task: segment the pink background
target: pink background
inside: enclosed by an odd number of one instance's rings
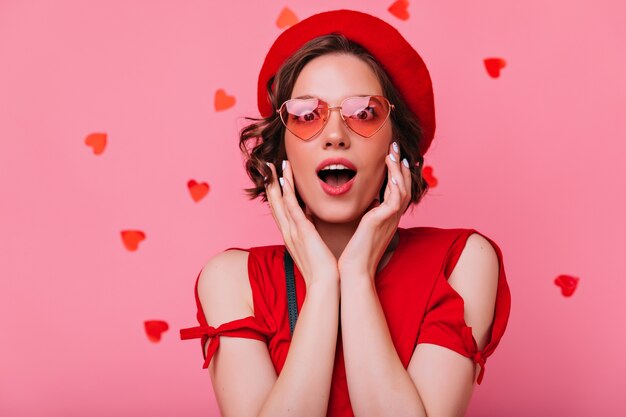
[[[283,243],[266,206],[247,200],[242,189],[251,185],[242,167],[236,136],[245,116],[256,116],[256,80],[264,55],[281,30],[275,21],[286,5],[301,19],[326,9],[349,8],[371,13],[394,25],[417,48],[429,67],[434,85],[438,124],[435,140],[425,159],[439,182],[401,226],[474,227],[494,239],[502,249],[512,297],[512,310],[506,334],[488,363],[483,384],[476,388],[468,416],[624,415],[626,277],[624,264],[626,124],[625,6],[623,1],[411,1],[408,20],[400,20],[386,9],[393,1],[239,2],[179,1],[0,1],[0,333],[0,416],[218,415],[208,373],[203,369],[199,340],[181,341],[177,329],[196,325],[193,286],[198,271],[211,256],[227,247]],[[158,344],[148,340],[142,322],[153,319],[167,321],[170,327]],[[572,297],[564,297],[553,281],[560,273],[581,277]],[[137,229],[147,233],[136,252],[122,245],[120,230]],[[83,141],[92,132],[107,132],[109,145],[97,156]],[[210,183],[210,193],[200,202],[193,201],[186,186],[189,179]],[[482,59],[499,56],[508,62],[498,79],[488,76]],[[237,98],[234,107],[216,112],[213,95],[220,88]]]

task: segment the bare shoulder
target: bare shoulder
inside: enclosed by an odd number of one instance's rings
[[[249,252],[241,250],[232,250],[223,251],[215,255],[207,262],[203,268],[198,281],[198,294],[205,317],[209,325],[216,327],[227,322],[253,315],[252,294],[248,276],[248,260]]]
[[[476,288],[478,284],[485,284],[490,287],[497,283],[497,279],[499,274],[499,260],[495,249],[485,237],[477,233],[472,233],[467,239],[463,250],[448,280],[449,283],[456,283],[462,289],[471,287]]]
[[[478,233],[473,233],[468,237],[464,248],[448,280],[449,285],[464,299],[464,317],[467,325],[473,328],[473,333],[479,349],[483,348],[489,340],[489,331],[493,321],[499,274],[499,261],[495,249],[487,239]]]

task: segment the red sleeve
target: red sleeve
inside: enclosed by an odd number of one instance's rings
[[[219,345],[220,336],[237,337],[241,337],[259,340],[267,343],[272,334],[266,321],[253,315],[224,323],[216,327],[208,325],[198,295],[198,283],[201,271],[196,278],[195,289],[195,297],[197,309],[197,320],[200,326],[180,329],[180,336],[181,340],[200,338],[200,342],[202,353],[204,358],[203,369],[207,368]],[[248,271],[254,275],[255,268],[254,259],[250,251],[248,259]],[[254,295],[258,290],[254,279],[250,279],[250,281]],[[209,346],[206,356],[204,348],[206,341],[210,338]],[[249,251],[248,249],[236,248],[228,248],[231,249],[239,249]]]
[[[463,229],[459,235],[452,244],[446,256],[442,270],[439,275],[429,301],[416,344],[423,343],[431,343],[446,347],[473,360],[481,365],[481,370],[476,383],[481,384],[484,375],[486,359],[492,354],[498,345],[505,331],[510,313],[511,297],[504,269],[502,252],[496,243],[483,234],[473,229]],[[465,323],[464,316],[464,302],[462,298],[447,281],[463,250],[467,239],[473,233],[478,233],[487,239],[492,245],[496,251],[499,263],[499,275],[495,309],[489,341],[483,350],[478,350],[476,341],[472,333],[472,328]]]

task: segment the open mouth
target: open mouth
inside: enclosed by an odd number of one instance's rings
[[[346,183],[352,179],[356,175],[356,171],[348,169],[336,169],[332,170],[322,170],[317,173],[318,177],[325,183],[333,187],[338,187]]]

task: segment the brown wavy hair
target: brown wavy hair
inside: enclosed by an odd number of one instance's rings
[[[333,33],[315,38],[309,41],[285,61],[275,76],[269,79],[266,87],[268,96],[273,108],[272,114],[266,118],[244,117],[254,122],[241,130],[239,146],[245,157],[245,168],[255,187],[243,189],[251,200],[261,196],[263,202],[267,202],[267,197],[265,192],[264,177],[271,181],[271,171],[265,162],[273,163],[277,171],[277,175],[282,176],[282,160],[287,159],[284,141],[285,128],[278,113],[281,104],[290,98],[297,78],[304,66],[313,59],[322,55],[332,53],[351,54],[361,59],[371,67],[382,86],[383,94],[396,108],[390,115],[393,137],[400,147],[400,155],[408,159],[412,180],[412,197],[409,207],[417,205],[429,188],[422,175],[423,157],[419,152],[419,145],[423,140],[423,132],[417,116],[409,108],[379,63],[364,47],[338,33]],[[378,197],[382,204],[387,180],[386,175]],[[304,204],[296,189],[296,196],[301,208],[305,209]],[[275,83],[275,94],[272,87]]]

